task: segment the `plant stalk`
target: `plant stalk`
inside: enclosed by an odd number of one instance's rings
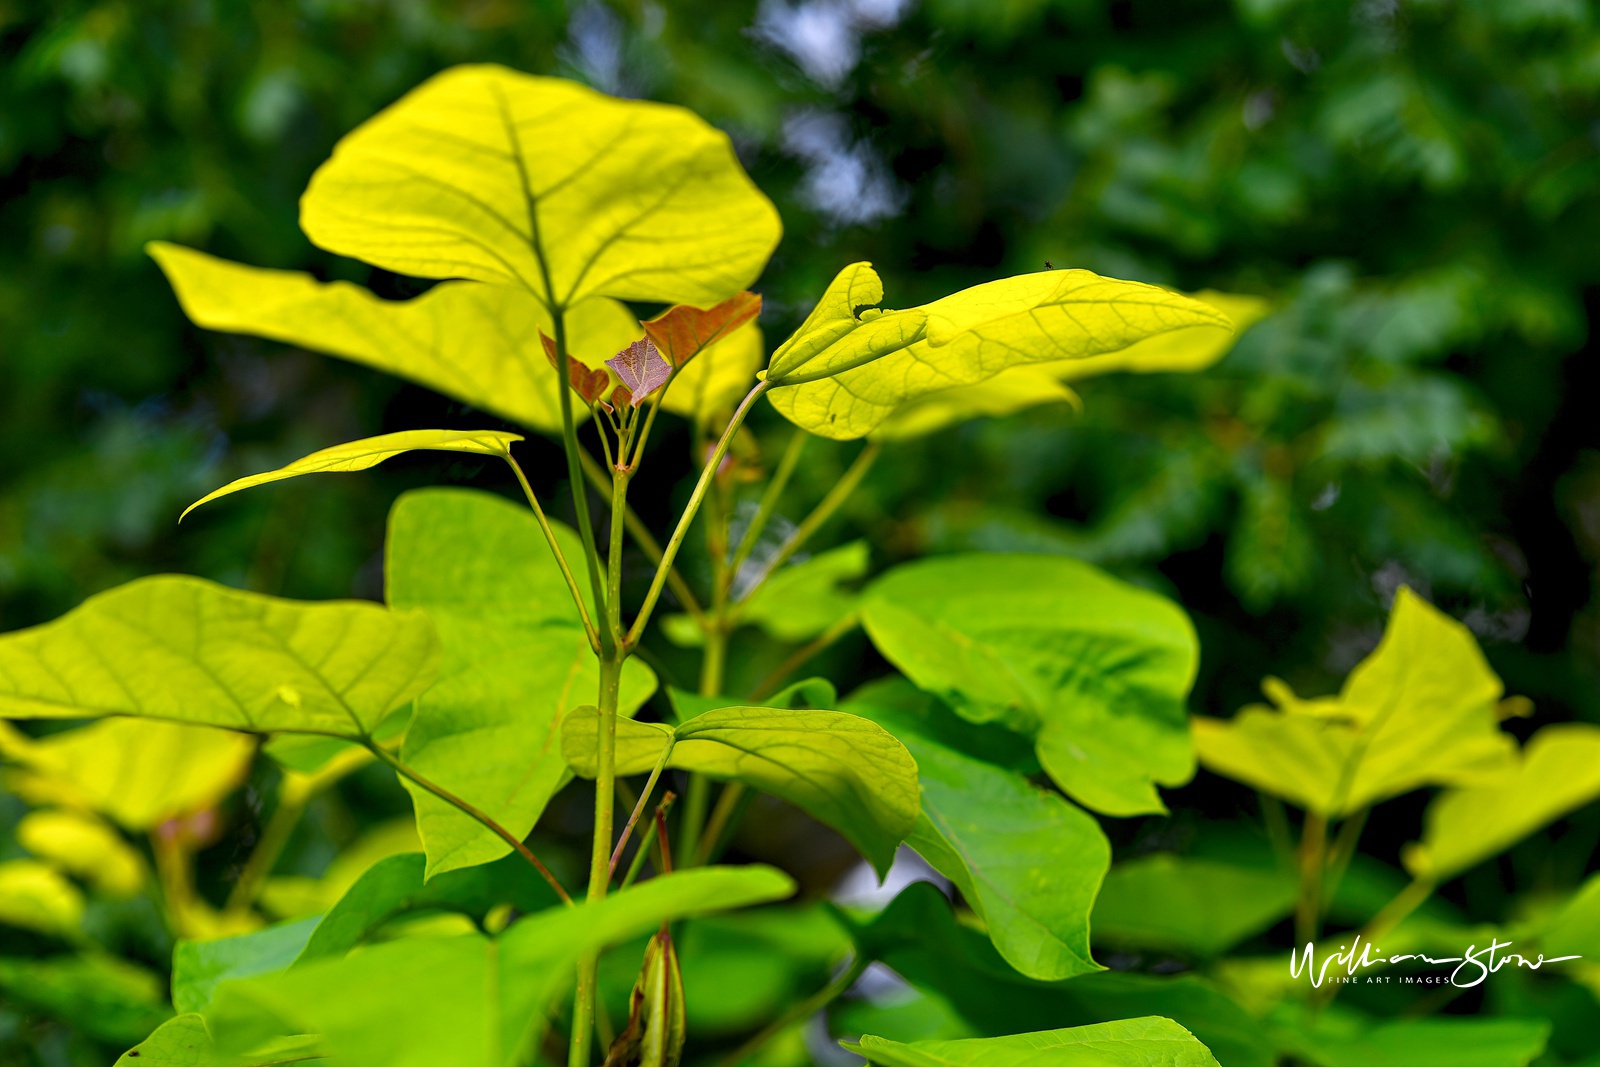
[[[568,352],[564,309],[553,309],[554,335],[559,379],[558,388],[563,425],[563,444],[579,534],[583,544],[597,612],[605,613],[606,600],[597,548],[578,456],[579,449],[572,407],[570,379],[570,356]],[[602,632],[602,646],[607,641],[606,635]]]
[[[1327,859],[1327,821],[1325,816],[1308,810],[1305,816],[1300,847],[1299,884],[1295,916],[1296,944],[1300,945],[1315,941],[1319,931],[1322,881]]]
[[[663,556],[662,548],[642,521],[630,506],[624,510],[626,532],[651,561],[654,565],[659,565]],[[678,571],[674,568],[668,572],[668,585],[686,612],[703,628],[704,614],[702,607]],[[609,481],[604,467],[585,450],[580,448],[579,457],[585,474],[593,486],[603,492],[609,491]]]
[[[747,596],[762,584],[798,551],[833,515],[850,496],[867,474],[881,453],[881,443],[872,440],[857,456],[850,466],[817,506],[801,523],[773,556],[764,565],[757,579],[746,591]]]
[[[505,458],[513,471],[537,520],[548,545],[554,556],[576,606],[592,648],[599,653],[599,637],[575,578],[555,536],[553,530],[520,465],[508,454]]]

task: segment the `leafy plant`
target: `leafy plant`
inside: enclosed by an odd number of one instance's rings
[[[762,364],[754,284],[780,237],[776,212],[741,169],[726,137],[683,109],[609,98],[568,83],[478,65],[442,73],[348,135],[313,178],[300,206],[304,232],[323,249],[438,284],[404,303],[303,275],[240,266],[167,244],[150,247],[197,324],[292,341],[391,372],[560,441],[574,523],[551,519],[503,430],[416,429],[344,444],[224,486],[193,504],[302,474],[362,470],[407,451],[449,451],[503,460],[528,506],[460,488],[414,491],[393,505],[385,557],[386,603],[298,603],[176,575],[143,579],[94,597],[57,621],[0,638],[0,715],[16,718],[120,717],[36,740],[7,733],[6,754],[60,813],[31,834],[36,858],[0,864],[0,918],[67,940],[92,967],[74,872],[121,892],[141,878],[137,855],[88,866],[82,856],[123,829],[148,831],[176,947],[172,1016],[122,1063],[268,1064],[332,1057],[348,1065],[493,1067],[532,1062],[674,1065],[687,1055],[760,1063],[880,960],[937,999],[931,1025],[880,1014],[851,1047],[875,1064],[1217,1063],[1216,1048],[1336,1064],[1353,1049],[1418,1042],[1417,1031],[1367,1033],[1334,1012],[1319,1017],[1276,987],[1263,992],[1272,1028],[1240,1036],[1248,961],[1180,986],[1096,973],[1090,917],[1122,942],[1216,957],[1294,908],[1301,940],[1315,940],[1372,804],[1423,785],[1447,785],[1408,864],[1415,878],[1368,928],[1393,930],[1440,882],[1600,792],[1600,779],[1553,787],[1548,765],[1573,749],[1533,740],[1523,758],[1498,724],[1502,690],[1464,629],[1402,591],[1384,642],[1335,699],[1306,701],[1271,683],[1277,710],[1249,709],[1227,724],[1186,717],[1199,643],[1184,612],[1165,598],[1066,558],[959,554],[892,567],[854,594],[868,561],[853,548],[794,562],[887,446],[965,419],[1069,395],[1064,382],[1120,369],[1198,369],[1221,357],[1255,304],[1056,269],[988,282],[912,308],[890,309],[869,263],[843,268],[797,331]],[[825,960],[794,944],[773,952],[826,979],[811,994],[760,1004],[731,1047],[697,1046],[697,973],[734,986],[688,920],[749,921],[794,893],[794,880],[769,866],[716,864],[756,793],[782,799],[838,831],[882,877],[904,842],[960,891],[963,912],[915,885],[879,914],[816,912]],[[1201,763],[1307,808],[1296,877],[1209,865],[1124,864],[1097,905],[1112,850],[1098,819],[1165,811],[1159,792],[1191,778]],[[374,762],[394,771],[412,797],[419,846],[370,865],[323,914],[262,926],[271,868],[311,796]],[[220,909],[195,897],[191,864],[216,798],[239,781],[243,734],[263,735],[281,769],[277,810]],[[660,411],[687,419],[699,471],[675,524],[659,539],[629,511]],[[867,441],[839,483],[772,549],[762,540],[811,436]],[[858,626],[900,673],[840,698],[827,681],[785,682]],[[537,836],[545,811],[575,776],[595,783],[585,879]],[[751,693],[726,693],[730,635],[747,625],[795,648]],[[648,642],[656,632],[700,652],[699,692],[659,691]],[[769,475],[742,433],[763,397],[797,428]],[[167,743],[107,790],[93,760],[123,725],[137,728],[112,753]],[[698,521],[710,573],[701,595],[677,566]],[[622,562],[628,538],[654,562],[641,596],[631,597]],[[1543,1028],[1501,1033],[1507,1064],[1538,1053]],[[1140,897],[1156,912],[1186,900],[1203,913],[1148,922]],[[1446,1028],[1426,1043],[1466,1047],[1474,1035]],[[687,776],[682,803],[662,785],[669,770]],[[161,1009],[125,990],[141,1023]],[[630,981],[602,981],[619,959]],[[632,305],[666,305],[640,323]],[[735,524],[740,493],[758,497]]]

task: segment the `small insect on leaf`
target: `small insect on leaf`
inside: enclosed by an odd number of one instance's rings
[[[585,402],[593,406],[596,402],[604,404],[613,384],[607,370],[593,369],[568,355],[568,373],[569,383]],[[540,338],[546,355],[551,365],[559,371],[559,362],[556,352],[555,342],[541,331]]]
[[[642,324],[648,337],[672,367],[681,368],[696,355],[757,316],[762,306],[762,296],[749,292],[742,292],[709,309],[702,309],[685,305],[674,306],[656,317]]]
[[[635,408],[665,384],[672,374],[673,368],[661,355],[653,341],[646,337],[629,345],[606,363],[618,376],[628,393],[628,403]],[[622,402],[619,390],[618,403]]]

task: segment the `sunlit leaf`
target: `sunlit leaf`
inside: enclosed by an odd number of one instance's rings
[[[314,176],[301,202],[301,225],[314,244],[410,276],[467,279],[525,287],[551,307],[569,307],[590,296],[699,305],[714,304],[742,290],[758,275],[780,236],[778,214],[740,168],[727,136],[689,112],[669,105],[610,98],[568,81],[530,76],[492,65],[457,66],[432,78],[344,137]]]
[[[143,1042],[117,1060],[114,1067],[269,1067],[322,1060],[326,1056],[316,1035],[299,1035],[272,1039],[244,1053],[225,1055],[218,1051],[201,1014],[180,1014],[167,1021]]]
[[[117,832],[97,818],[79,812],[56,810],[38,810],[30,812],[19,821],[15,830],[17,842],[30,852],[89,882],[108,895],[125,898],[136,894],[144,883],[146,873],[143,858]]]
[[[276,470],[238,479],[206,495],[185,509],[179,519],[205,503],[248,488],[313,473],[347,472],[365,470],[407,451],[426,450],[469,453],[505,457],[510,455],[510,444],[523,439],[521,435],[495,431],[413,430],[387,434],[334,446],[313,453]]]
[[[428,489],[404,494],[391,511],[386,555],[387,597],[396,608],[423,608],[438,629],[442,652],[439,682],[420,699],[401,756],[415,770],[482,809],[519,837],[526,834],[569,775],[557,742],[561,718],[574,707],[593,700],[598,688],[598,666],[561,573],[531,511],[498,497],[466,489]],[[500,858],[510,850],[502,839],[421,789],[412,789],[420,831],[429,859],[429,875]],[[653,673],[635,658],[624,666],[621,696],[623,714],[632,714],[655,689]],[[556,534],[566,560],[581,573],[584,552],[575,533],[557,524]]]
[[[916,309],[878,312],[883,287],[869,264],[857,263],[840,273],[800,330],[775,352],[767,373],[773,406],[803,429],[838,440],[869,434],[901,405],[923,395],[983,381],[1011,367],[1098,356],[1174,330],[1204,325],[1231,332],[1228,316],[1206,304],[1150,285],[1102,278],[1084,270],[1050,271],[984,283]]]
[[[347,1067],[500,1067],[522,1061],[539,1040],[552,999],[571,982],[572,972],[581,954],[654,931],[664,922],[786,898],[795,890],[793,880],[770,867],[702,868],[651,879],[592,904],[552,908],[520,919],[496,940],[474,935],[439,938],[409,938],[372,945],[341,959],[323,959],[276,975],[223,985],[208,1016],[219,1045],[228,1050],[233,1042],[259,1041],[267,1033],[315,1032],[323,1035],[328,1051]]]
[[[540,354],[539,333],[555,331],[549,311],[525,289],[447,281],[406,302],[387,301],[347,282],[323,283],[304,273],[248,267],[164,242],[153,242],[148,249],[167,275],[186,314],[197,324],[215,330],[252,334],[334,355],[399,376],[520,424],[548,432],[562,427],[556,381]],[[604,297],[580,302],[567,312],[568,348],[576,363],[600,369],[603,360],[638,336],[640,325],[625,305]]]
[[[1068,795],[1095,810],[1116,816],[1164,810],[1153,784],[1180,785],[1194,773],[1184,703],[1197,666],[1198,650],[1193,628],[1180,608],[1156,594],[1114,580],[1088,565],[1065,557],[980,554],[934,558],[894,568],[869,585],[862,602],[863,621],[875,645],[913,681],[974,722],[997,721],[1036,740],[1039,762]]]
[[[762,331],[753,321],[733,330],[703,351],[688,364],[677,370],[661,401],[665,410],[682,416],[705,428],[710,428],[717,419],[728,416],[754,384],[765,355]]]
[[[123,715],[219,726],[254,732],[313,732],[345,737],[362,737],[428,686],[437,671],[437,641],[430,621],[420,612],[398,612],[358,601],[305,603],[231,589],[197,578],[167,575],[141,579],[97,595],[56,621],[0,636],[0,717],[76,717]]]
[[[677,305],[642,323],[646,334],[669,364],[680,371],[702,351],[725,339],[745,325],[753,322],[760,313],[762,302],[760,295],[748,292],[742,292],[713,307],[704,309],[683,305]]]
[[[214,806],[243,781],[255,750],[254,738],[234,732],[170,722],[113,718],[21,743],[0,741],[0,752],[26,769],[9,777],[11,788],[39,803],[67,805],[103,813],[128,830],[143,831],[167,820]]]
[[[1302,701],[1274,679],[1265,687],[1281,708],[1246,707],[1231,721],[1196,718],[1193,725],[1197,751],[1208,768],[1320,813],[1337,816],[1425,785],[1486,783],[1504,775],[1512,765],[1514,740],[1499,729],[1496,707],[1504,691],[1467,628],[1437,610],[1405,587],[1397,594],[1385,634],[1377,649],[1351,672],[1337,700]]]
[[[757,626],[783,641],[801,641],[818,635],[852,612],[859,596],[840,587],[844,584],[863,577],[869,568],[870,552],[866,541],[856,541],[824,552],[798,563],[780,569],[735,607],[738,622]]]
[[[134,963],[98,952],[42,958],[0,958],[0,987],[8,1006],[32,1008],[70,1024],[74,1028],[104,1041],[120,1043],[139,1040],[170,1016],[159,976]]]
[[[1546,824],[1600,797],[1600,727],[1584,723],[1547,725],[1531,737],[1513,774],[1503,780],[1444,791],[1431,803],[1425,815],[1423,841],[1406,849],[1403,860],[1411,873],[1438,881],[1451,877],[1504,850]]]
[[[1092,924],[1097,944],[1121,947],[1185,952],[1206,956],[1218,955],[1249,937],[1265,930],[1291,912],[1296,894],[1296,880],[1291,874],[1271,869],[1255,869],[1213,860],[1157,854],[1128,860],[1111,868],[1094,909]]]
[[[870,435],[876,440],[899,440],[917,437],[975,418],[1004,416],[1049,403],[1064,403],[1077,408],[1082,404],[1076,393],[1061,383],[1045,369],[1028,366],[1011,367],[986,380],[929,393],[911,399],[895,407],[892,412]]]
[[[1540,933],[1541,946],[1547,956],[1574,954],[1593,959],[1600,956],[1600,873],[1590,876],[1579,889],[1549,920]]]
[[[1196,372],[1213,365],[1231,350],[1240,335],[1272,311],[1272,303],[1260,297],[1207,290],[1190,293],[1193,299],[1221,311],[1232,323],[1231,329],[1209,324],[1190,326],[1159,334],[1112,353],[1046,365],[1043,370],[1062,381],[1069,382],[1119,372],[1137,373]]]
[[[50,865],[29,858],[0,862],[0,924],[22,927],[65,938],[73,937],[81,924],[84,906],[83,894],[69,880]]]
[[[618,720],[615,773],[623,775],[647,772],[658,763],[663,745],[676,738],[667,766],[741,782],[791,802],[847,837],[882,875],[892,863],[895,849],[912,829],[919,809],[916,765],[901,743],[871,720],[842,712],[731,706],[699,714],[676,726]],[[561,731],[562,753],[579,775],[592,778],[596,774],[598,711],[588,706],[569,715]]]
[[[1089,951],[1090,911],[1110,859],[1110,846],[1094,819],[1056,794],[1039,788],[1019,774],[974,757],[970,750],[944,742],[952,730],[938,718],[960,719],[901,681],[872,684],[853,694],[843,708],[874,719],[902,741],[916,761],[921,791],[921,815],[907,842],[955,884],[984,921],[997,950],[1018,972],[1039,980],[1058,980],[1099,970]]]
[[[1050,1031],[988,1038],[900,1043],[868,1035],[843,1045],[881,1067],[1218,1067],[1215,1058],[1190,1032],[1167,1018],[1146,1017]]]

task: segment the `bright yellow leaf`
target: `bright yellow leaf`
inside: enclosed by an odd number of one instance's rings
[[[469,453],[509,457],[511,443],[524,439],[521,435],[495,431],[412,430],[387,434],[346,443],[320,450],[276,470],[238,479],[206,495],[185,509],[179,519],[205,503],[248,488],[313,473],[352,472],[367,469],[408,451],[427,450]]]
[[[1058,381],[1044,368],[1017,366],[1004,371],[992,378],[973,384],[927,394],[901,403],[870,435],[877,440],[898,440],[922,436],[974,418],[1004,416],[1048,403],[1064,403],[1080,409],[1081,402],[1075,392]]]
[[[553,319],[541,303],[521,288],[448,281],[407,302],[388,301],[347,282],[322,283],[305,273],[255,268],[226,261],[180,246],[155,241],[147,247],[167,276],[187,316],[207,329],[256,335],[320,351],[396,375],[531,428],[553,433],[562,425],[556,381],[540,350],[539,332],[554,333]],[[573,359],[593,369],[640,335],[641,327],[632,313],[619,301],[599,297],[580,302],[567,312],[568,346]]]
[[[31,811],[16,826],[17,841],[30,852],[93,884],[108,895],[125,898],[136,894],[143,884],[146,872],[142,857],[118,833],[99,819],[79,812],[57,810]]]
[[[29,859],[19,859],[0,863],[0,924],[22,927],[61,937],[72,937],[80,926],[84,908],[82,892],[50,865]]]
[[[567,81],[530,76],[488,64],[456,67],[437,75],[343,138],[314,176],[301,202],[301,225],[314,244],[414,277],[467,279],[523,287],[553,308],[571,307],[592,296],[708,307],[746,288],[757,277],[781,235],[777,212],[741,169],[728,137],[688,111],[671,105],[614,99]]]
[[[1256,296],[1203,290],[1192,294],[1193,298],[1223,312],[1232,322],[1232,329],[1206,324],[1177,329],[1154,336],[1116,352],[1053,364],[1044,368],[1061,381],[1070,382],[1112,373],[1198,372],[1212,366],[1230,351],[1240,335],[1272,310],[1271,302]]]

